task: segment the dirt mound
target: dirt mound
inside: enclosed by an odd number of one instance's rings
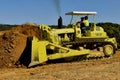
[[[16,66],[14,65],[16,61],[20,57],[26,46],[27,37],[30,36],[35,36],[39,38],[40,40],[40,35],[39,35],[40,33],[39,26],[34,24],[25,24],[18,26],[11,29],[12,30],[3,31],[0,36],[0,68],[3,67],[12,67]]]
[[[16,27],[11,29],[13,30],[11,31],[15,31],[18,32],[27,36],[35,36],[39,38],[40,40],[40,30],[38,25],[30,23],[26,24],[24,24]]]

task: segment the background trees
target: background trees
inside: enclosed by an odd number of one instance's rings
[[[97,23],[97,26],[100,26],[104,28],[105,32],[107,32],[108,36],[111,37],[120,37],[120,25],[115,23]]]
[[[106,31],[109,37],[114,37],[119,38],[120,36],[120,24],[107,22],[108,23],[98,23],[95,25],[103,27],[105,31],[105,33]],[[7,30],[13,27],[19,26],[17,25],[4,24],[0,24],[0,31],[3,30]],[[48,25],[53,28],[57,28],[57,25]],[[68,27],[65,25],[63,26],[61,27]]]

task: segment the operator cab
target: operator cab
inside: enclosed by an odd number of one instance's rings
[[[80,18],[80,17],[93,15],[94,17],[94,23],[96,23],[95,20],[95,14],[96,16],[97,12],[83,12],[77,11],[74,11],[66,13],[66,15],[70,15],[71,17],[70,23],[71,25],[74,19],[74,17],[78,17],[76,18],[76,22],[78,22]]]
[[[71,12],[66,13],[66,15],[70,15],[71,16],[70,25],[72,25],[73,26],[74,24],[74,28],[75,26],[77,30],[78,27],[81,31],[81,34],[84,36],[83,34],[85,34],[86,37],[107,37],[106,31],[105,33],[102,27],[100,27],[96,26],[96,16],[97,12],[83,12],[77,11],[73,11]],[[84,17],[87,16],[88,18],[89,23],[90,21],[89,25],[90,26],[86,26],[90,28],[86,30],[85,33],[82,33],[82,26],[80,24],[76,24],[80,21],[80,18]],[[91,22],[90,22],[91,19],[93,24],[90,25]],[[90,18],[93,16],[93,19]],[[86,27],[85,25],[84,27]],[[91,15],[92,15],[92,16],[91,17]],[[73,22],[74,22],[75,23],[73,23]]]
[[[90,25],[89,20],[90,15],[93,15],[94,20],[94,24],[96,24],[95,19],[95,14],[96,16],[97,12],[84,12],[75,11],[71,12],[65,14],[67,15],[70,15],[71,16],[70,25],[71,25],[75,24],[76,26],[76,27],[80,28],[82,33],[85,33],[85,29],[84,32],[82,28],[86,28],[87,27],[86,31],[87,30],[90,30],[90,27],[93,25]],[[85,23],[83,23],[85,20],[85,18],[88,18],[87,22],[88,21],[87,25],[86,27]]]

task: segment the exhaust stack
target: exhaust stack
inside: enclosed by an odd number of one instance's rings
[[[60,16],[58,20],[58,29],[61,29],[62,27],[62,17]]]

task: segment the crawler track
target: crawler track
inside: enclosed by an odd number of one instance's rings
[[[62,42],[62,46],[72,45],[73,46],[69,48],[76,49],[80,48],[78,47],[83,47],[83,50],[85,48],[86,49],[90,49],[90,54],[86,56],[86,59],[92,59],[96,58],[94,59],[98,58],[109,57],[113,55],[116,51],[116,48],[113,43],[106,41],[103,40],[105,39],[88,39],[90,40],[86,39],[81,39],[78,41],[64,42]],[[111,45],[113,48],[113,52],[110,54],[106,54],[106,52],[104,50],[104,46],[106,46],[107,45]]]

